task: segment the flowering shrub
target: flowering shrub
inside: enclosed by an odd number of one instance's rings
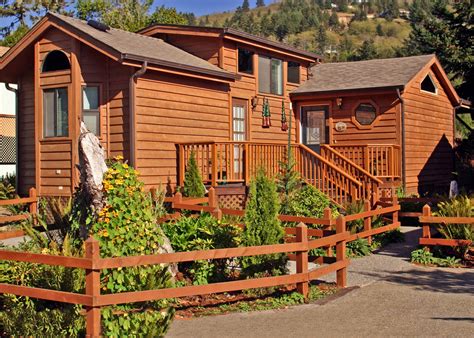
[[[117,157],[110,165],[104,176],[103,185],[105,200],[105,206],[99,213],[97,221],[90,215],[86,222],[91,225],[91,233],[100,243],[101,257],[117,257],[158,254],[163,243],[163,233],[157,224],[151,197],[144,189],[144,185],[138,178],[138,172],[123,162],[123,157]],[[166,301],[159,301],[136,304],[128,304],[105,308],[102,312],[103,318],[103,334],[107,336],[160,336],[164,335],[173,316],[173,312],[167,305]],[[152,265],[119,269],[103,270],[101,277],[101,293],[106,294],[146,290],[171,287],[170,277],[167,268],[160,265]]]

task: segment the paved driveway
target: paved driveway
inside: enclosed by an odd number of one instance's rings
[[[456,269],[427,268],[414,266],[408,262],[409,253],[416,247],[419,228],[403,228],[407,235],[405,242],[388,246],[377,254],[365,258],[353,260],[348,274],[350,286],[346,293],[327,300],[323,303],[303,305],[283,310],[233,314],[174,321],[169,332],[168,337],[330,337],[379,337],[396,336],[419,337],[447,336],[460,337],[474,337],[474,270]]]

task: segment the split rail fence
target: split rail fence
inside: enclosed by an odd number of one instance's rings
[[[28,219],[33,216],[34,217],[37,213],[38,207],[38,203],[39,199],[35,188],[31,188],[29,191],[29,196],[25,198],[21,198],[8,200],[0,200],[0,207],[6,207],[16,205],[20,205],[24,204],[28,205],[28,213],[20,214],[16,215],[0,216],[0,226],[11,223],[23,221]],[[20,237],[24,235],[23,230],[19,229],[8,231],[0,232],[0,240],[3,240],[11,238]]]
[[[336,219],[332,218],[330,209],[325,209],[323,219],[283,215],[279,215],[282,221],[299,223],[298,227],[289,227],[285,229],[287,236],[286,243],[281,244],[196,251],[125,257],[101,258],[99,242],[91,237],[85,243],[85,257],[70,257],[6,250],[0,250],[0,260],[52,265],[86,270],[85,294],[8,284],[0,284],[0,293],[9,294],[65,303],[84,305],[86,312],[86,336],[97,337],[101,335],[101,307],[113,305],[208,294],[296,284],[297,291],[308,297],[310,282],[330,273],[336,273],[336,283],[338,287],[345,287],[347,282],[347,268],[349,261],[346,257],[346,243],[357,238],[369,238],[376,234],[399,227],[398,216],[399,206],[394,199],[392,204],[370,211],[370,202],[365,203],[366,211],[355,215],[340,216]],[[110,294],[101,294],[101,272],[105,269],[116,269],[137,266],[159,264],[168,264],[213,259],[225,259],[278,253],[287,253],[289,258],[296,261],[296,273],[286,275],[243,280],[238,280],[202,285]],[[171,202],[174,210],[189,210],[209,212],[219,219],[223,214],[242,216],[244,211],[218,208],[216,192],[211,188],[208,198],[184,199],[179,193],[164,201]],[[328,249],[326,257],[318,257],[315,261],[322,265],[309,270],[310,251],[318,248]],[[364,219],[364,231],[356,234],[351,234],[347,229],[347,221]],[[390,224],[377,228],[371,229],[371,218],[375,216],[385,217]],[[319,224],[323,229],[308,229],[306,224]],[[331,257],[332,247],[335,247],[336,255]],[[178,218],[179,212],[167,218]],[[27,203],[34,203],[32,199]]]
[[[435,238],[432,237],[431,228],[434,226],[440,227],[445,226],[449,224],[474,224],[474,217],[446,217],[432,216],[430,205],[425,205],[423,208],[423,214],[419,217],[419,221],[422,225],[422,236],[419,240],[419,244],[425,246],[449,246],[453,247],[462,246],[469,246],[474,243],[470,240],[457,239]]]

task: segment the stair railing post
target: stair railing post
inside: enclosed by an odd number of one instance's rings
[[[244,146],[244,174],[245,176],[244,181],[246,186],[248,186],[250,182],[250,157],[249,148],[250,148],[248,143],[245,143]]]
[[[211,146],[212,163],[211,184],[213,186],[217,186],[217,174],[218,168],[217,157],[217,145],[214,141]]]
[[[298,251],[296,254],[296,274],[306,274],[305,281],[297,283],[297,291],[304,296],[305,299],[307,299],[309,294],[308,275],[308,234],[307,227],[304,223],[300,223],[296,229],[296,241],[302,244],[305,251]]]
[[[100,257],[100,253],[99,242],[91,236],[85,243],[85,257],[91,260],[92,264],[92,269],[86,269],[86,294],[92,298],[92,306],[85,306],[86,312],[86,336],[91,338],[100,337],[101,331],[101,319],[100,306],[95,305],[97,299],[100,295],[100,269],[96,269],[95,267]]]
[[[370,231],[372,227],[372,219],[369,215],[369,217],[364,217],[364,232],[366,231]],[[369,200],[364,200],[364,212],[370,211],[371,209],[371,204]],[[372,236],[368,236],[367,239],[369,245],[372,244]]]
[[[347,283],[347,267],[345,266],[336,271],[336,282],[337,286],[342,288],[346,287]],[[337,242],[336,247],[336,262],[343,262],[346,258],[346,240],[341,241]],[[346,233],[346,222],[345,217],[341,215],[337,218],[336,223],[336,234]]]

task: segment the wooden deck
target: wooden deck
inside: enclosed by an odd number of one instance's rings
[[[379,189],[383,187],[386,180],[395,181],[400,179],[401,166],[399,147],[394,145],[379,145],[352,146],[334,146],[322,145],[320,154],[301,144],[292,144],[292,155],[295,161],[295,169],[307,183],[313,185],[326,194],[337,204],[341,205],[354,200],[367,199],[373,204],[379,200]],[[241,142],[228,141],[220,142],[181,143],[177,145],[179,157],[178,183],[183,186],[185,169],[192,152],[194,152],[204,183],[213,186],[237,183],[248,185],[257,172],[259,168],[263,168],[269,176],[274,177],[280,172],[282,163],[288,160],[288,143],[268,142]]]

